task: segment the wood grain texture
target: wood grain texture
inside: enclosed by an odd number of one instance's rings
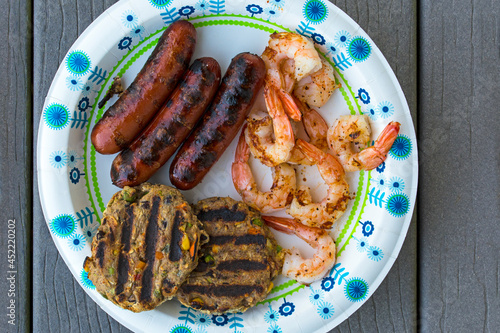
[[[1,116],[0,135],[0,206],[2,210],[0,225],[2,229],[0,233],[0,313],[2,332],[26,332],[30,331],[31,308],[30,304],[31,294],[31,217],[32,190],[31,183],[32,130],[31,76],[32,51],[31,42],[32,34],[30,1],[21,1],[11,0],[1,2],[0,11],[0,60],[0,71],[3,75],[0,85],[0,110]],[[6,307],[11,306],[13,300],[13,312]],[[12,319],[14,325],[7,323]],[[13,313],[13,317],[6,316]]]
[[[34,245],[35,252],[33,266],[33,330],[37,332],[47,331],[96,332],[128,332],[128,330],[116,322],[104,312],[88,297],[68,270],[50,238],[49,232],[43,217],[39,201],[37,184],[35,178],[34,211]],[[66,0],[59,2],[51,2],[44,0],[34,0],[34,83],[37,88],[34,92],[34,113],[35,139],[42,110],[44,99],[56,71],[70,46],[83,31],[100,13],[111,5],[114,1],[88,1]],[[332,1],[359,23],[364,30],[369,34],[385,56],[396,74],[406,95],[414,119],[416,119],[416,103],[416,5],[414,1],[396,1],[380,0],[374,8],[372,0],[352,1]],[[356,313],[334,330],[336,332],[416,332],[416,224],[415,217],[398,259],[383,283],[367,302]]]
[[[388,1],[384,0],[374,1],[357,1],[337,0],[332,2],[354,19],[372,39],[387,60],[395,74],[403,90],[409,106],[415,127],[417,122],[417,1],[413,0]],[[331,332],[417,332],[417,210],[415,209],[410,227],[402,249],[393,267],[385,279],[369,300],[356,312]]]
[[[419,134],[420,138],[421,179],[420,188],[426,190],[419,200],[420,208],[420,315],[419,326],[423,332],[497,332],[500,326],[500,268],[498,256],[500,249],[499,235],[500,205],[499,187],[500,183],[500,157],[498,145],[500,141],[500,116],[498,104],[500,97],[500,1],[476,0],[433,1],[422,1],[420,49],[421,67]]]
[[[41,210],[38,194],[37,180],[35,175],[34,186],[33,245],[34,250],[33,263],[33,332],[130,332],[99,308],[85,292],[72,275],[59,254],[52,240]],[[58,67],[70,47],[87,26],[116,1],[111,0],[81,1],[74,0],[57,2],[36,0],[34,4],[34,85],[33,104],[35,140],[35,146],[38,130],[38,126],[42,112],[44,100]],[[34,170],[36,176],[36,164]]]

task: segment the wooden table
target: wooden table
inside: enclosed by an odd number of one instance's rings
[[[356,1],[334,0],[335,4],[353,18],[371,37],[387,59],[402,86],[411,110],[419,141],[420,177],[418,202],[408,234],[398,259],[383,283],[357,312],[332,331],[339,332],[439,332],[496,332],[500,326],[500,268],[498,256],[500,249],[499,141],[500,137],[500,1],[482,0],[423,0],[419,1],[361,0]],[[0,143],[0,198],[3,209],[0,248],[1,259],[0,298],[1,332],[123,332],[127,330],[104,312],[90,299],[70,273],[52,242],[41,209],[38,193],[36,166],[37,132],[44,100],[55,73],[71,45],[90,23],[115,2],[114,0],[62,1],[32,0],[2,0],[0,12],[0,71],[5,77],[0,82],[0,107],[2,115]],[[8,278],[8,229],[14,222],[16,232],[15,291],[16,311],[15,327],[7,323],[10,282]]]

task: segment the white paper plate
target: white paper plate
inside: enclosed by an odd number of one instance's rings
[[[341,10],[325,0],[292,1],[288,0],[272,0],[247,2],[236,0],[203,0],[195,1],[159,0],[123,0],[108,9],[74,43],[57,72],[45,101],[38,139],[38,178],[43,211],[54,242],[72,273],[95,302],[122,324],[135,331],[154,332],[326,332],[342,322],[370,297],[386,275],[397,257],[408,229],[416,197],[418,165],[415,134],[407,103],[395,76],[381,53],[364,31]],[[319,51],[333,64],[342,86],[320,111],[330,126],[339,115],[364,113],[370,116],[374,137],[392,120],[402,123],[400,133],[385,162],[374,171],[349,173],[348,178],[351,190],[355,195],[346,212],[332,231],[338,246],[338,260],[330,274],[321,281],[306,287],[281,277],[275,281],[275,287],[266,301],[244,313],[210,316],[183,307],[175,300],[166,302],[155,310],[136,314],[119,308],[100,296],[82,268],[85,257],[90,254],[90,243],[99,225],[99,220],[109,198],[119,189],[111,184],[109,172],[113,156],[104,156],[95,153],[89,139],[90,130],[104,112],[96,108],[115,75],[122,75],[125,86],[131,82],[156,44],[158,37],[168,24],[177,19],[189,19],[197,28],[198,40],[194,57],[211,56],[218,60],[224,73],[232,57],[245,51],[261,54],[272,31],[294,31],[313,38]],[[229,196],[240,199],[232,184],[230,170],[236,142],[233,142],[200,185],[184,193],[189,202],[212,196]],[[317,200],[325,192],[325,186],[314,167],[301,167]],[[313,251],[296,238],[276,233],[278,240],[286,247],[297,246],[310,255]],[[264,186],[271,184],[270,171],[254,162],[256,178]],[[150,181],[168,184],[168,164]]]

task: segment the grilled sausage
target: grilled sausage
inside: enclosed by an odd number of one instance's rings
[[[188,67],[196,44],[196,30],[190,22],[184,21],[177,21],[169,26],[160,38],[156,47],[135,79],[127,89],[120,97],[105,113],[92,130],[91,139],[96,151],[103,154],[113,154],[128,146],[140,133],[158,111],[172,92]]]
[[[232,60],[209,110],[205,114],[202,121],[190,135],[174,158],[170,168],[170,180],[173,185],[182,190],[190,189],[197,185],[220,157],[239,131],[256,98],[258,92],[263,85],[265,74],[265,65],[261,57],[248,53],[240,53]]]
[[[221,75],[220,66],[214,58],[202,58],[194,61],[185,76],[168,101],[153,120],[133,143],[127,148],[122,150],[112,163],[111,174],[112,183],[120,187],[138,185],[149,179],[174,153],[179,146],[185,139],[201,117],[213,98],[219,86]]]

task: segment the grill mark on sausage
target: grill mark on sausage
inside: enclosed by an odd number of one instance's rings
[[[240,222],[245,220],[247,216],[247,212],[238,210],[238,206],[236,205],[231,208],[226,207],[217,209],[209,210],[204,210],[200,211],[197,215],[198,219],[202,222],[212,222],[222,220],[226,222]]]
[[[222,270],[235,272],[241,270],[249,272],[252,271],[259,271],[267,269],[267,264],[264,262],[257,261],[245,259],[241,259],[237,260],[229,260],[221,262],[217,265],[217,270]]]
[[[140,297],[140,301],[150,301],[152,296],[153,280],[153,271],[155,263],[155,259],[156,249],[158,237],[158,227],[159,209],[161,198],[155,195],[152,200],[152,204],[151,213],[146,230],[145,241],[145,251],[146,261],[147,265],[144,271],[142,278],[142,285]]]
[[[169,260],[173,262],[178,261],[182,258],[182,250],[180,247],[180,243],[182,239],[182,233],[179,229],[180,224],[183,220],[183,216],[181,212],[177,210],[175,214],[174,221],[172,226],[171,235],[171,240],[169,256]]]
[[[181,286],[182,291],[186,293],[194,293],[201,294],[209,296],[222,297],[232,297],[230,298],[242,297],[251,293],[254,292],[260,293],[263,292],[263,287],[259,285],[237,285],[239,284],[231,285],[195,285],[185,284]]]

